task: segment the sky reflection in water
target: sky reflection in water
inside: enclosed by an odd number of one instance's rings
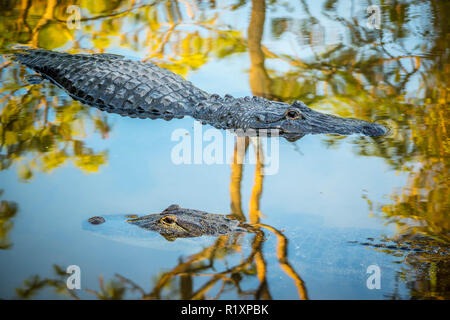
[[[24,87],[23,76],[30,71],[2,59],[1,128],[2,138],[0,183],[1,195],[1,298],[96,298],[225,298],[324,299],[449,298],[448,255],[392,252],[348,242],[396,236],[415,232],[435,238],[427,244],[449,248],[449,111],[446,105],[448,73],[448,47],[442,20],[449,8],[440,3],[436,8],[430,1],[416,6],[403,1],[383,9],[384,46],[379,45],[380,32],[365,29],[365,2],[307,2],[288,8],[276,3],[265,6],[260,0],[229,6],[219,2],[216,9],[205,4],[163,2],[156,6],[114,2],[79,3],[83,17],[106,17],[81,22],[82,30],[64,30],[68,2],[40,5],[53,15],[49,20],[34,2],[23,20],[20,2],[4,10],[2,28],[13,30],[0,43],[5,53],[12,44],[24,43],[48,49],[119,53],[152,61],[182,75],[206,92],[238,96],[255,95],[285,101],[301,100],[313,108],[339,115],[387,123],[392,130],[389,136],[376,139],[361,137],[306,136],[296,142],[280,141],[280,169],[276,175],[261,176],[259,164],[174,165],[169,157],[176,142],[171,140],[172,131],[183,127],[193,136],[193,120],[154,121],[124,118],[79,105],[50,83]],[[100,236],[81,227],[90,216],[158,213],[172,203],[213,213],[244,215],[248,222],[263,224],[264,239],[251,234],[232,237],[179,239],[170,243],[158,234],[148,234],[148,244],[131,236],[125,241]],[[82,267],[82,289],[68,294],[63,270],[72,263]],[[366,289],[367,266],[375,264],[382,268],[382,289]],[[425,8],[430,19],[422,19],[415,14]],[[132,283],[142,288],[132,291]],[[247,153],[254,152],[251,143]],[[122,15],[106,16],[123,11]]]

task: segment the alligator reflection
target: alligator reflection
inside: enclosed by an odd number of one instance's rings
[[[249,207],[249,216],[251,232],[255,233],[251,241],[251,249],[249,254],[241,259],[239,263],[219,272],[214,270],[214,260],[223,259],[229,254],[245,251],[241,242],[242,233],[232,233],[228,235],[219,236],[214,244],[184,259],[180,257],[180,262],[169,271],[160,274],[152,289],[148,292],[131,280],[119,274],[112,280],[105,284],[102,276],[99,280],[100,291],[86,290],[100,299],[117,299],[124,298],[127,293],[137,292],[142,299],[169,299],[177,297],[183,299],[203,299],[208,298],[219,299],[223,293],[234,290],[239,297],[252,297],[256,299],[271,299],[272,297],[267,279],[267,270],[263,252],[263,246],[268,232],[273,233],[277,239],[277,257],[281,268],[293,281],[298,290],[299,299],[308,299],[306,287],[304,282],[288,261],[288,240],[283,233],[271,226],[260,223],[261,212],[259,206],[263,181],[263,170],[262,148],[258,138],[253,138],[257,163],[255,172],[254,185]],[[231,202],[232,216],[240,220],[242,225],[246,219],[241,206],[241,200],[242,158],[247,153],[250,137],[240,137],[236,143],[232,167],[231,182],[232,197]],[[66,274],[61,267],[55,266],[55,271],[59,277],[54,279],[42,279],[36,275],[25,281],[21,288],[15,289],[20,298],[30,298],[44,287],[53,287],[64,293],[69,292],[73,298],[78,298],[75,292],[66,288]],[[242,290],[240,284],[243,279],[256,275],[259,282],[258,287],[252,290]],[[193,292],[193,283],[197,277],[206,277],[210,279],[198,289]],[[207,295],[211,290],[219,286],[218,292],[213,296]],[[179,281],[179,288],[172,287],[177,277]],[[245,148],[238,147],[238,143],[244,143]],[[169,206],[169,211],[174,208]],[[169,293],[163,293],[166,289]]]

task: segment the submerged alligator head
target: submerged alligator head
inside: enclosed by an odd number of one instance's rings
[[[18,48],[12,58],[39,73],[42,77],[51,81],[68,92],[71,97],[84,103],[108,112],[117,113],[124,116],[155,119],[159,118],[167,120],[189,116],[220,129],[245,130],[253,129],[258,134],[265,130],[278,130],[278,134],[290,140],[296,140],[307,134],[318,134],[322,133],[343,135],[360,134],[371,136],[382,136],[388,132],[383,125],[362,120],[343,118],[314,111],[299,101],[289,104],[256,97],[235,98],[229,95],[222,97],[216,94],[210,94],[196,87],[190,82],[166,69],[162,68],[151,63],[132,60],[113,54],[71,54],[38,49]],[[272,135],[271,131],[262,134]],[[32,83],[36,83],[35,76]]]
[[[240,221],[231,219],[224,215],[207,213],[202,211],[182,208],[177,205],[171,205],[162,212],[155,214],[151,214],[140,217],[132,217],[126,221],[130,224],[135,225],[148,231],[153,231],[158,233],[171,242],[178,238],[185,238],[198,237],[206,235],[214,236],[227,235],[236,232],[245,232],[249,231],[250,226],[241,223]],[[96,216],[88,220],[90,224],[96,225],[109,222],[107,218]]]

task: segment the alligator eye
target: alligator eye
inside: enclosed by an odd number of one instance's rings
[[[302,117],[301,113],[297,110],[288,110],[286,113],[286,118],[289,119],[298,119]]]
[[[161,219],[162,222],[167,224],[171,224],[175,223],[175,218],[173,217],[167,216]]]

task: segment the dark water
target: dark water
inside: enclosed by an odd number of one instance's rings
[[[450,110],[448,106],[449,54],[448,22],[449,6],[445,1],[423,1],[415,5],[407,1],[374,2],[380,10],[379,30],[366,1],[307,1],[291,2],[238,1],[234,2],[196,1],[175,2],[91,1],[23,1],[3,4],[0,23],[2,52],[8,54],[13,45],[22,44],[68,52],[107,52],[150,61],[184,76],[206,92],[238,96],[255,95],[288,102],[300,99],[315,110],[388,124],[391,133],[384,137],[308,135],[293,143],[282,139],[251,140],[242,166],[233,162],[236,137],[187,119],[169,121],[133,119],[107,114],[73,101],[64,91],[47,82],[31,86],[23,79],[33,72],[10,61],[6,55],[1,59],[0,170],[0,298],[69,299],[123,298],[210,299],[446,299],[450,296],[449,258],[450,202]],[[156,213],[175,203],[187,208],[234,215],[259,225],[264,237],[253,234],[178,239],[172,242],[155,233],[138,231],[120,220],[91,229],[85,226],[88,217]],[[174,161],[173,151],[180,142],[180,131],[192,144],[191,164]],[[81,271],[81,290],[66,289],[66,267],[77,264]],[[208,145],[223,139],[222,147],[213,164],[208,163]],[[367,285],[374,266],[381,271],[379,289]],[[67,20],[79,9],[81,21],[73,30]],[[265,151],[261,159],[254,156],[256,148]]]

